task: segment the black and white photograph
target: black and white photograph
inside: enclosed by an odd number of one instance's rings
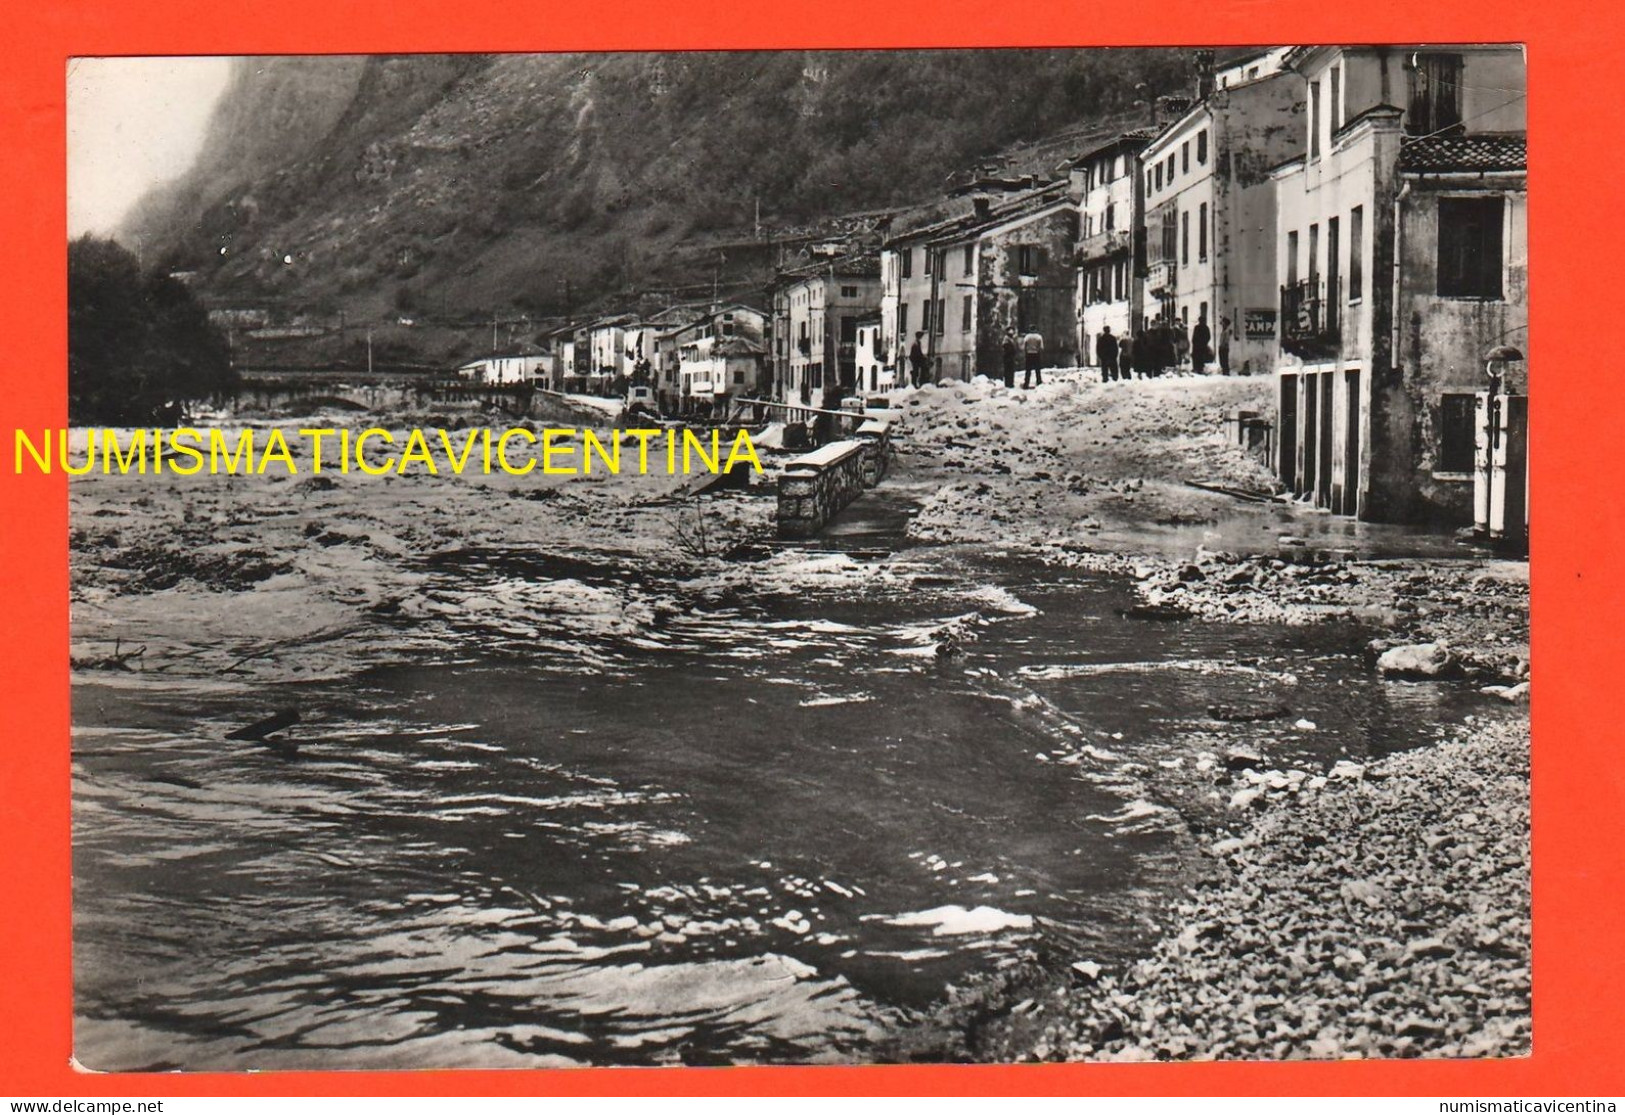
[[[1528,294],[1525,49],[1518,43],[73,58],[67,62],[68,424],[18,433],[18,469],[68,475],[71,643],[73,1052],[79,1068],[107,1072],[1529,1057],[1532,1051],[1529,761]]]

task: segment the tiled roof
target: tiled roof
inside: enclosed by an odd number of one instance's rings
[[[1401,147],[1399,165],[1401,171],[1428,173],[1451,172],[1489,172],[1522,171],[1527,169],[1526,138],[1521,135],[1476,135],[1472,136],[1436,136],[1405,140]]]

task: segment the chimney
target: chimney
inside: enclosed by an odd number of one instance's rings
[[[1213,90],[1215,67],[1215,52],[1211,49],[1198,49],[1193,52],[1193,63],[1195,71],[1195,99],[1198,103],[1210,95]]]
[[[979,219],[985,219],[990,216],[992,198],[986,194],[978,193],[972,197],[974,216]]]

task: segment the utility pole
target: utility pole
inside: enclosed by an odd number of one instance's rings
[[[367,358],[367,370],[369,377],[373,374],[374,367],[373,360],[372,333],[371,326],[366,330]]]

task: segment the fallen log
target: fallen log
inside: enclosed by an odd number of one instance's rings
[[[295,707],[281,710],[266,718],[228,733],[226,738],[236,740],[264,741],[267,736],[299,722],[301,713]]]

